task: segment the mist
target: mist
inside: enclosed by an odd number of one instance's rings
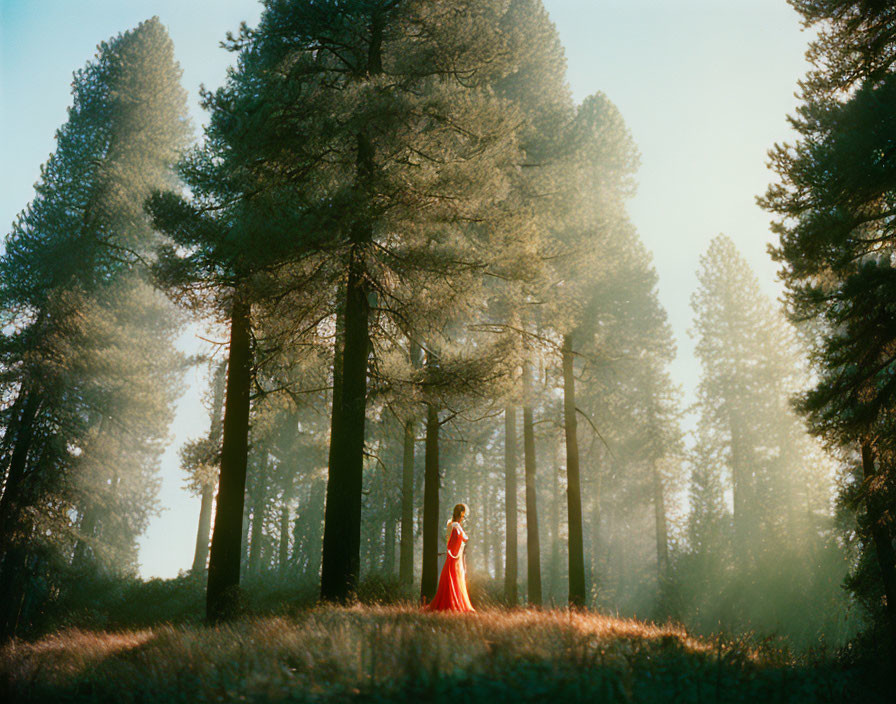
[[[64,628],[153,630],[166,622],[199,629],[272,618],[272,633],[306,613],[340,634],[340,617],[373,639],[376,623],[427,617],[451,570],[483,618],[539,632],[535,652],[561,612],[585,619],[566,636],[575,647],[543,657],[557,669],[586,656],[589,628],[615,648],[624,629],[698,657],[723,649],[812,679],[811,663],[878,668],[896,625],[892,514],[890,244],[887,175],[866,169],[890,134],[877,106],[890,99],[890,63],[856,66],[852,30],[869,18],[793,2],[812,31],[808,57],[828,56],[799,86],[799,116],[779,143],[770,143],[758,205],[771,221],[767,257],[759,266],[731,232],[702,233],[700,252],[669,305],[662,274],[670,264],[637,204],[643,153],[624,111],[603,88],[581,92],[558,24],[540,0],[264,2],[256,23],[241,25],[220,42],[232,62],[223,80],[201,92],[202,118],[194,117],[174,42],[159,16],[112,35],[73,76],[70,107],[29,202],[12,222],[0,259],[0,631],[5,640],[38,639]],[[141,541],[162,523],[168,526],[165,550],[192,557],[173,578],[141,575]],[[201,379],[200,412],[181,425],[175,419],[190,375]],[[173,475],[189,499],[189,522],[165,505]],[[190,331],[201,330],[191,353],[177,344]],[[451,553],[456,527],[464,537],[462,556]],[[510,648],[506,671],[527,657]],[[781,293],[767,281],[776,266]]]

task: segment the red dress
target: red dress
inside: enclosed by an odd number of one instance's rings
[[[430,603],[424,607],[426,610],[471,612],[475,611],[468,596],[465,580],[465,571],[463,563],[463,547],[468,538],[458,522],[453,522],[450,527],[446,560],[442,570],[436,595]]]

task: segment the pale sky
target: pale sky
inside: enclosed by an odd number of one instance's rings
[[[601,90],[618,106],[641,152],[640,188],[628,209],[644,243],[652,251],[659,276],[660,298],[669,314],[680,352],[672,370],[691,403],[700,373],[687,332],[691,324],[689,298],[696,285],[697,261],[713,236],[723,232],[731,237],[751,264],[769,296],[778,296],[775,268],[766,253],[769,217],[754,204],[772,177],[765,167],[767,150],[776,142],[793,138],[785,117],[795,109],[797,80],[808,70],[803,55],[811,35],[802,31],[798,14],[783,0],[544,0],[567,51],[569,80],[576,100]],[[261,5],[253,0],[0,0],[0,235],[6,235],[16,214],[31,200],[41,165],[55,148],[54,131],[65,121],[73,72],[94,56],[96,44],[157,14],[172,36],[197,129],[204,119],[198,104],[199,86],[218,87],[233,56],[218,46],[228,30],[236,31],[242,20],[256,24]],[[191,374],[172,429],[172,444],[163,459],[161,501],[164,508],[140,543],[141,574],[168,578],[191,566],[200,501],[183,491],[176,450],[188,439],[207,433],[208,417],[199,402],[203,369]],[[200,343],[191,331],[182,340],[183,349],[196,349]]]

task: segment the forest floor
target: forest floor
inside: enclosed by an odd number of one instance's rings
[[[0,700],[8,702],[394,702],[453,702],[459,704],[511,702],[762,702],[888,701],[869,684],[877,678],[866,668],[821,655],[795,655],[767,643],[694,638],[680,628],[567,610],[495,609],[472,614],[426,614],[407,606],[360,606],[348,608],[319,607],[285,617],[253,617],[222,626],[182,625],[115,631],[64,629],[31,641],[15,640],[0,648]]]

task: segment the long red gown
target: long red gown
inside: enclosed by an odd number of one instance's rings
[[[468,595],[465,580],[465,571],[463,563],[463,547],[468,538],[458,522],[454,522],[450,527],[446,560],[442,570],[436,594],[431,602],[424,607],[428,611],[448,611],[475,612]]]

